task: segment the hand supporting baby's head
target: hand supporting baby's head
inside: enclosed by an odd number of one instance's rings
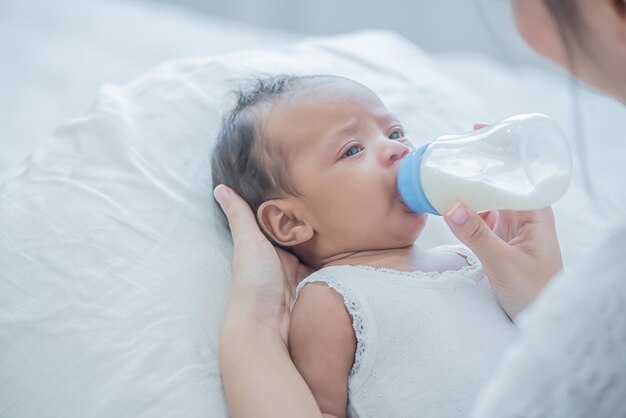
[[[224,118],[214,151],[212,163],[214,184],[226,184],[238,192],[250,205],[264,234],[274,244],[295,254],[304,262],[313,266],[320,266],[343,255],[378,249],[401,248],[412,244],[424,227],[425,217],[411,212],[398,198],[396,183],[398,163],[413,147],[406,139],[401,125],[373,92],[357,82],[337,76],[278,76],[259,79],[252,88],[239,91],[235,108]]]

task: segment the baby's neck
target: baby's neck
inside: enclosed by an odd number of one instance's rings
[[[365,265],[377,267],[389,268],[402,271],[411,271],[418,270],[423,254],[415,244],[406,247],[380,250],[369,250],[338,254],[326,259],[321,260],[321,268],[326,267],[340,265]]]
[[[418,271],[433,271],[456,270],[461,268],[467,264],[465,258],[453,253],[449,253],[433,250],[423,250],[414,244],[406,247],[381,250],[373,250],[339,254],[322,260],[320,268],[341,265],[365,265],[380,268],[384,268],[409,272]]]

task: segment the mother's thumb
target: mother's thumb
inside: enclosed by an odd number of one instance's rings
[[[504,243],[488,226],[478,214],[460,202],[454,202],[444,211],[444,219],[456,237],[479,257],[484,265],[484,259],[488,260],[498,256]]]
[[[220,184],[214,188],[214,196],[220,206],[227,217],[233,239],[236,241],[241,238],[245,238],[246,234],[254,234],[258,229],[255,218],[249,205],[231,189],[224,185]]]

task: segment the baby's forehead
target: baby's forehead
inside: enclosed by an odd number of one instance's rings
[[[382,104],[377,95],[370,89],[362,84],[352,80],[340,77],[328,77],[320,79],[301,79],[287,97],[289,99],[303,99],[318,100],[322,101],[327,100],[344,100],[353,99],[365,102],[374,102],[377,104]]]
[[[307,128],[313,130],[319,130],[335,123],[341,123],[347,118],[370,116],[385,117],[391,115],[378,96],[371,90],[361,84],[348,79],[336,78],[329,79],[315,82],[307,81],[296,87],[267,107],[263,117],[266,126],[286,132],[296,131],[300,133],[306,132]]]
[[[262,128],[271,147],[279,147],[283,154],[292,156],[313,150],[322,149],[328,145],[326,139],[334,132],[351,121],[365,122],[392,118],[389,112],[376,94],[365,86],[351,80],[333,77],[321,80],[306,80],[299,85],[294,86],[291,90],[266,107],[262,113]]]

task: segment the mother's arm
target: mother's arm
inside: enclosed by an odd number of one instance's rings
[[[231,290],[220,337],[219,357],[225,393],[232,418],[264,417],[289,418],[295,417],[312,418],[322,418],[322,414],[308,386],[291,361],[287,347],[287,333],[289,326],[290,309],[296,284],[312,271],[300,264],[297,258],[273,247],[259,230],[252,212],[248,204],[229,188],[219,185],[214,192],[215,197],[227,216],[233,238],[233,274]]]
[[[283,418],[303,417],[308,418],[323,418],[313,395],[291,360],[286,346],[276,331],[259,325],[258,321],[251,317],[238,314],[237,309],[246,307],[231,304],[224,323],[220,340],[220,364],[226,398],[232,418],[270,417]]]

